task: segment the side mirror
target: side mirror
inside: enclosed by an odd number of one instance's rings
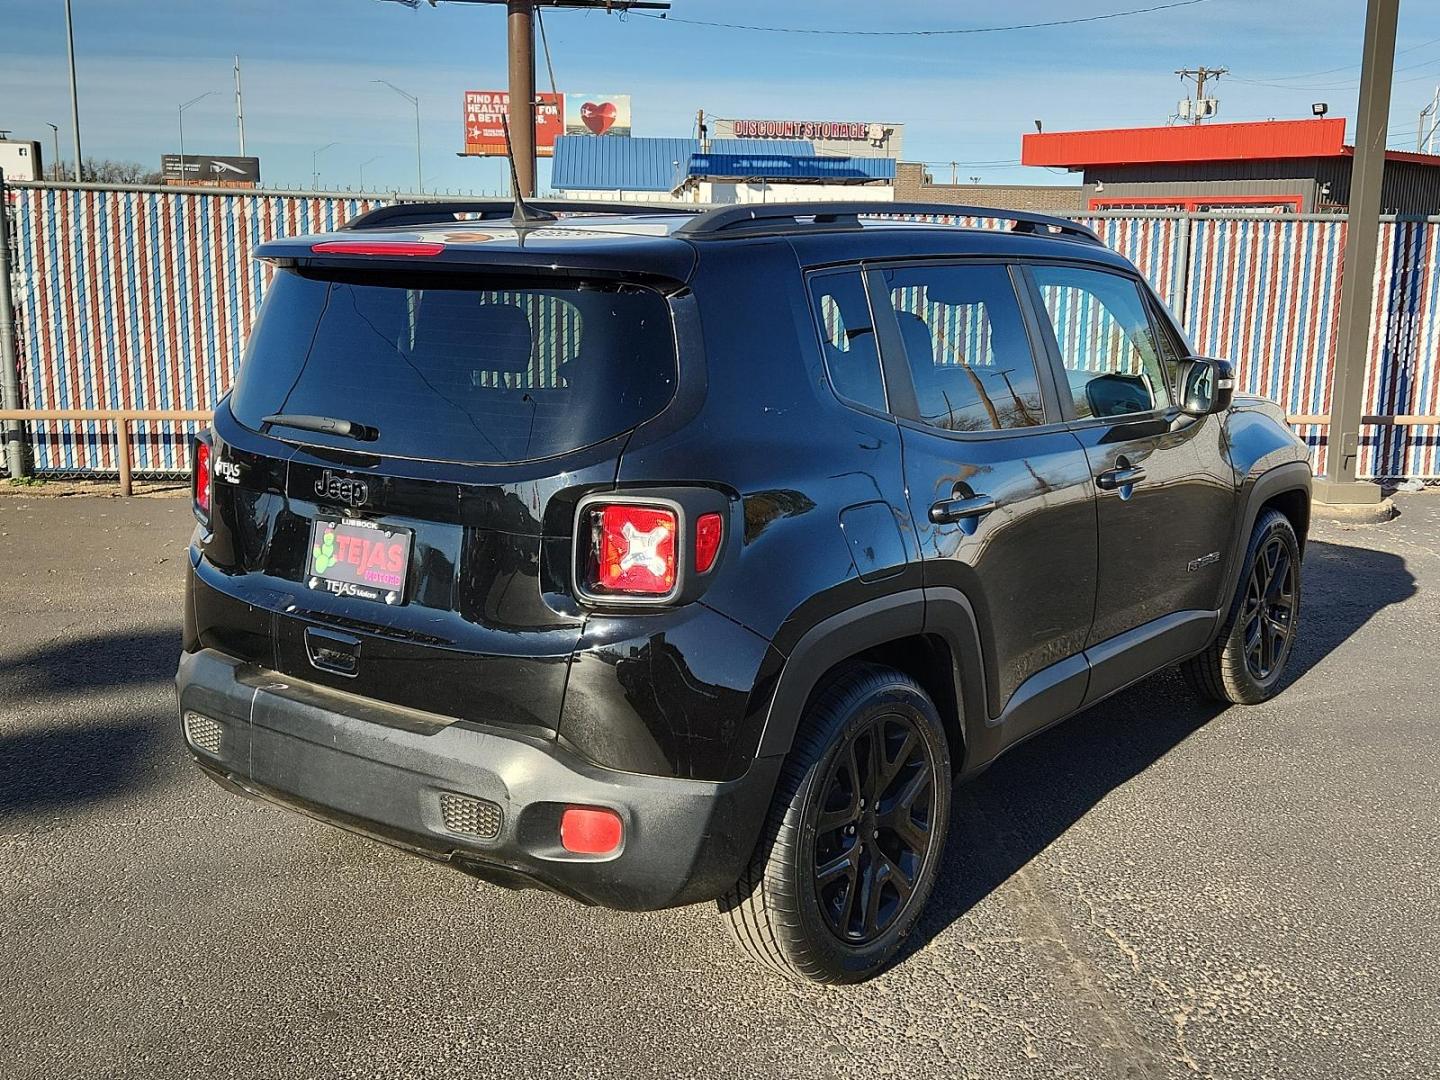
[[[1195,357],[1184,361],[1180,366],[1181,409],[1185,414],[1198,417],[1226,412],[1230,408],[1234,389],[1234,372],[1232,363],[1225,360]]]

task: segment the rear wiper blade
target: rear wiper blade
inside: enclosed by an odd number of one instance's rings
[[[379,432],[377,428],[346,419],[315,415],[282,413],[265,416],[261,424],[268,425],[277,424],[301,430],[330,434],[366,442],[378,440]]]

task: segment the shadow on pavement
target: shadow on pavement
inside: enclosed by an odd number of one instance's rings
[[[86,727],[44,730],[35,729],[0,737],[0,820],[9,815],[34,815],[67,810],[100,801],[148,784],[155,774],[159,758],[167,752],[164,727],[149,718],[125,721],[109,720]]]
[[[136,633],[95,633],[74,637],[67,636],[0,659],[0,700],[14,701],[26,695],[51,694],[151,685],[174,679],[180,648],[179,628],[148,630]]]
[[[1175,671],[1149,678],[1003,755],[990,769],[956,791],[945,864],[926,911],[910,936],[907,954],[918,950],[1039,854],[1114,789],[1139,774],[1228,707],[1193,695]],[[1311,540],[1305,554],[1300,634],[1289,664],[1288,682],[1305,675],[1365,625],[1376,613],[1416,594],[1415,579],[1399,556],[1374,550]]]
[[[97,633],[61,638],[0,658],[0,701],[9,717],[0,733],[0,816],[40,814],[74,808],[149,785],[166,762],[182,750],[174,728],[173,697],[162,687],[173,679],[180,645],[178,629],[159,629],[132,633]],[[126,693],[122,701],[110,695],[116,692]]]

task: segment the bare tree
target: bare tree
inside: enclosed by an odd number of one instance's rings
[[[163,178],[161,171],[148,169],[138,162],[108,159],[86,158],[84,172],[85,180],[102,183],[139,184],[159,184]]]

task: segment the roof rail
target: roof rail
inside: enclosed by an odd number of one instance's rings
[[[1013,222],[1011,231],[1027,233],[1050,233],[1095,244],[1103,243],[1095,232],[1086,226],[1065,219],[1034,213],[965,205],[894,202],[801,202],[750,204],[722,208],[699,214],[675,231],[689,238],[711,238],[726,235],[744,235],[788,233],[813,229],[858,229],[862,217],[917,215],[981,218]]]
[[[347,222],[342,228],[346,230],[358,230],[455,222],[461,213],[472,219],[491,221],[510,220],[515,208],[513,200],[471,200],[400,203],[377,207]],[[681,204],[671,205],[650,205],[637,203],[560,200],[527,200],[525,205],[556,213],[595,214],[700,214],[701,208]]]

